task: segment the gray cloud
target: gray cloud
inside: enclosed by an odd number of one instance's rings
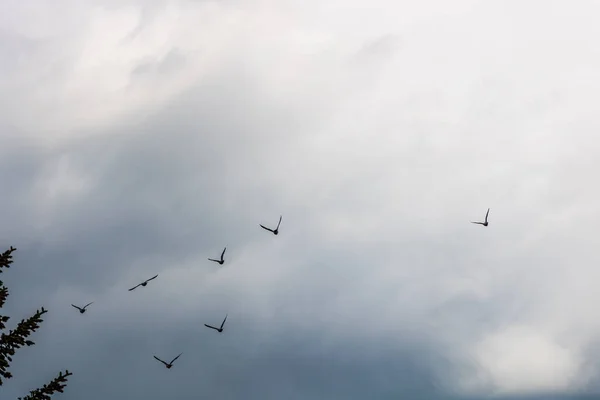
[[[51,309],[33,347],[20,352],[14,363],[15,378],[4,387],[8,397],[24,394],[66,367],[76,372],[61,399],[174,399],[207,396],[226,399],[343,399],[354,398],[469,399],[495,395],[503,399],[583,399],[597,394],[596,346],[600,323],[596,322],[595,207],[600,194],[591,183],[598,164],[593,105],[595,85],[592,10],[536,9],[536,30],[515,15],[512,3],[501,10],[479,2],[428,2],[424,7],[380,0],[361,12],[352,8],[365,2],[260,3],[163,2],[143,7],[137,2],[99,8],[91,1],[70,9],[61,1],[54,19],[37,27],[34,16],[14,5],[21,27],[3,17],[0,34],[2,69],[0,168],[2,223],[0,242],[18,247],[15,266],[3,277],[12,292],[6,309],[17,321],[42,305]],[[280,214],[284,216],[280,236],[267,235],[257,224],[275,224]],[[184,353],[169,372],[152,358],[153,354],[165,359]],[[227,312],[229,320],[222,336],[201,324],[219,322]],[[473,227],[468,221],[480,218],[490,206],[490,228]],[[554,33],[559,13],[578,29]],[[218,254],[227,245],[227,263],[222,267],[205,260]],[[158,272],[160,278],[133,292],[125,290]],[[68,305],[95,302],[83,316]],[[551,50],[539,40],[546,35],[554,41]]]

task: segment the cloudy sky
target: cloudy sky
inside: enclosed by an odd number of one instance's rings
[[[66,369],[75,372],[60,400],[141,400],[209,398],[242,400],[359,399],[585,399],[600,394],[599,261],[596,222],[600,218],[598,93],[600,89],[599,3],[595,1],[521,0],[246,0],[197,1],[89,0],[0,0],[0,246],[17,246],[14,267],[2,276],[12,292],[6,307],[14,323],[43,306],[50,310],[33,347],[21,350],[12,365],[15,378],[2,387],[2,398],[17,398]],[[263,230],[257,224],[275,226],[280,215],[284,217],[278,237]],[[230,316],[221,336],[202,324],[219,324],[226,313]],[[184,353],[169,371],[151,357],[169,360]],[[126,289],[156,274],[160,276],[142,289]],[[468,223],[482,218],[491,207],[488,228]],[[218,256],[228,246],[223,267],[206,259]],[[70,307],[94,301],[84,316]]]

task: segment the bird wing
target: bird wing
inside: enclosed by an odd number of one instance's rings
[[[89,303],[83,307],[84,309],[88,307],[90,305],[94,303],[92,302]]]
[[[145,281],[146,282],[148,282],[158,277],[158,274],[153,277]]]
[[[488,208],[485,218],[485,222],[487,222],[490,209]]]
[[[271,232],[275,232],[271,229],[266,227],[261,224],[259,224],[262,228]]]
[[[169,364],[173,364],[173,362],[177,360],[182,354],[181,352],[179,355],[172,360],[171,361]]]
[[[71,304],[73,307],[81,311],[81,308],[72,304]]]
[[[221,260],[223,260],[224,255],[226,251],[226,247],[225,247],[221,255]]]
[[[478,224],[484,224],[481,222],[475,222],[471,221],[471,223]]]
[[[139,284],[135,286],[127,290],[131,291],[140,286],[142,284]]]
[[[219,260],[208,258],[208,260],[215,262],[219,262],[221,260]]]
[[[222,329],[227,319],[227,313],[226,316],[223,321],[220,327],[220,329]]]
[[[278,229],[280,225],[282,220],[282,216],[281,215],[276,229]]]
[[[169,365],[164,361],[155,356],[153,356],[155,359],[159,361],[165,365]]]
[[[220,329],[207,324],[204,324],[206,327],[216,330]]]

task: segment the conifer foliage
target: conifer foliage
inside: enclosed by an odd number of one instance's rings
[[[48,311],[42,308],[29,318],[21,320],[14,329],[5,334],[6,324],[11,317],[0,315],[0,332],[2,332],[0,338],[0,387],[8,379],[12,378],[12,374],[9,371],[9,367],[16,350],[24,346],[31,346],[36,343],[28,339],[31,334],[39,329],[40,324],[44,321],[41,317]],[[49,383],[38,389],[32,391],[25,397],[17,400],[50,400],[52,395],[57,392],[62,393],[67,383],[67,378],[72,374],[67,370],[61,373]],[[13,262],[12,253],[17,249],[11,246],[9,250],[4,251],[0,256],[0,273],[4,273],[3,269],[8,269]],[[9,294],[8,290],[0,279],[0,308],[1,310]]]

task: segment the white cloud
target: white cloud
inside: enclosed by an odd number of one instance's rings
[[[567,391],[571,389],[579,389],[573,385],[581,374],[581,356],[574,351],[561,345],[546,333],[527,326],[508,326],[498,332],[485,337],[475,345],[475,360],[488,374],[489,382],[477,382],[481,384],[489,384],[503,394],[515,393]]]

